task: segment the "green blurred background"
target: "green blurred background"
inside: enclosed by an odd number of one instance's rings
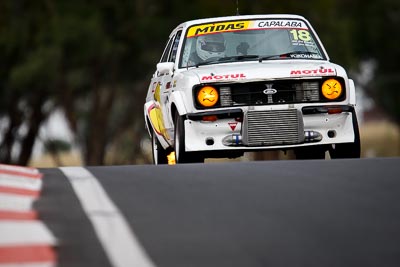
[[[169,0],[100,0],[96,1],[54,0],[0,0],[0,163],[42,166],[66,165],[143,164],[150,162],[149,143],[143,120],[143,105],[149,81],[169,35],[173,28],[183,21],[209,17],[235,15],[237,0],[207,0],[197,1]],[[358,111],[361,121],[362,153],[364,157],[387,157],[400,155],[399,129],[400,119],[400,0],[313,0],[305,1],[283,0],[277,1],[239,0],[239,14],[260,14],[279,13],[303,15],[311,22],[325,46],[332,61],[344,66],[355,81],[358,92]],[[264,156],[256,155],[255,158],[269,158]],[[275,154],[271,158],[281,157]]]

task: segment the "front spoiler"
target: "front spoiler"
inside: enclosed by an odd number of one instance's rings
[[[212,111],[190,114],[186,114],[185,127],[185,147],[187,152],[206,151],[249,151],[272,150],[287,150],[299,147],[319,145],[328,145],[354,142],[355,136],[353,126],[353,120],[352,115],[355,111],[353,106],[345,105],[337,105],[333,106],[306,106],[301,108],[301,112],[304,125],[304,131],[321,133],[321,141],[286,145],[262,146],[245,146],[240,144],[232,146],[224,145],[224,138],[230,135],[237,135],[242,136],[242,122],[237,120],[238,116],[243,118],[244,111],[240,108],[236,109]],[[202,116],[210,116],[215,114],[219,120],[211,122],[202,120]],[[336,134],[332,135],[333,131]]]

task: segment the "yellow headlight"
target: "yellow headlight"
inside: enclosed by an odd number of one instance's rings
[[[209,86],[205,86],[198,91],[197,96],[197,100],[202,106],[206,107],[210,107],[214,106],[217,102],[219,97],[218,92],[214,87]]]
[[[342,86],[340,82],[338,80],[334,79],[327,79],[322,85],[322,93],[325,98],[332,100],[336,99],[341,96],[342,92]]]

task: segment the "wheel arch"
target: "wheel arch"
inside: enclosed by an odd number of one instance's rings
[[[154,107],[154,103],[149,102],[147,103],[146,103],[144,108],[145,126],[147,128],[150,138],[152,138],[153,134],[154,134],[160,143],[163,148],[166,149],[170,146],[169,145],[165,139],[163,137],[156,133],[156,129],[153,124],[153,123],[150,118],[150,110]]]
[[[349,104],[355,106],[356,106],[356,94],[354,81],[351,79],[349,79]]]
[[[187,111],[184,100],[183,92],[177,91],[171,95],[171,120],[174,121],[175,115],[177,113],[181,116],[187,113]]]

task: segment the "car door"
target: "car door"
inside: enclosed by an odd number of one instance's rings
[[[174,131],[173,119],[171,115],[171,108],[170,97],[172,92],[174,72],[173,71],[167,72],[160,76],[160,103],[162,114],[163,124],[165,129],[163,135],[170,143],[173,139],[173,129]],[[175,62],[177,58],[177,54],[182,32],[181,30],[178,30],[172,39],[173,39],[169,53],[166,62],[174,63],[175,67]]]
[[[151,81],[146,99],[147,103],[149,103],[148,107],[148,115],[152,125],[155,133],[160,136],[165,136],[166,131],[164,126],[163,119],[161,101],[161,86],[163,77],[160,73],[158,68],[153,75]],[[167,44],[162,55],[160,62],[166,62],[170,53],[171,48],[174,39],[171,35],[167,42]]]
[[[159,67],[154,74],[150,86],[151,90],[149,90],[151,96],[148,96],[154,100],[154,105],[150,112],[150,118],[157,134],[162,135],[168,142],[172,141],[173,137],[172,133],[173,131],[173,124],[171,127],[170,114],[170,107],[169,98],[171,91],[172,86],[173,70],[164,72],[159,70]],[[171,63],[170,66],[175,62],[176,56],[182,30],[180,30],[171,34],[169,40],[159,63],[158,66],[163,63]]]

